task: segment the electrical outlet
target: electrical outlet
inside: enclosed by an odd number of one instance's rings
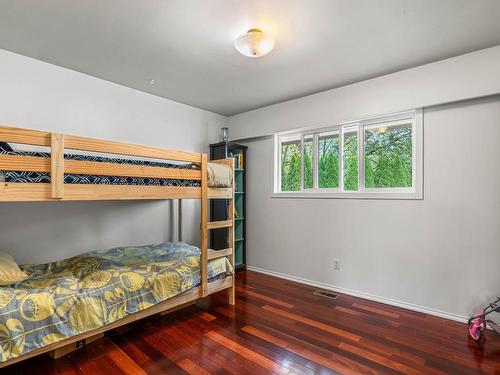
[[[341,264],[340,259],[334,259],[333,262],[333,266],[334,270],[341,270]]]

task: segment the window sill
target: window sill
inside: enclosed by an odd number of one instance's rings
[[[345,192],[276,192],[271,194],[271,198],[287,199],[359,199],[382,200],[423,200],[423,194],[420,192],[409,191],[411,192],[397,192],[394,191],[390,192],[351,192],[353,193]]]

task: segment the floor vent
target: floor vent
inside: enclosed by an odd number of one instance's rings
[[[314,294],[320,296],[329,298],[334,299],[335,299],[339,296],[337,294],[330,292],[320,290],[316,290],[315,292],[314,290]]]

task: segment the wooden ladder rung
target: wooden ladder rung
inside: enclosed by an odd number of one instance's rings
[[[232,220],[225,220],[221,221],[216,221],[208,222],[207,225],[207,229],[216,229],[221,228],[232,227],[233,223]]]
[[[214,250],[208,252],[208,260],[215,259],[227,256],[232,255],[233,249],[231,248],[226,248],[228,249]]]
[[[231,188],[208,188],[208,199],[233,199],[233,189]]]

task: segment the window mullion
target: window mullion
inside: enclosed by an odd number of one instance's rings
[[[315,132],[313,140],[313,187],[314,189],[318,189],[319,185],[319,134]]]
[[[344,130],[343,126],[339,126],[339,154],[340,152],[339,159],[339,188],[340,192],[344,192],[344,135],[343,137]]]
[[[300,190],[302,191],[306,190],[304,188],[304,162],[305,158],[304,142],[304,135],[302,132],[301,137],[301,175]]]

